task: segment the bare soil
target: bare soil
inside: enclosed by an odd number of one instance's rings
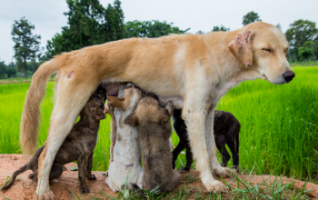
[[[105,172],[95,171],[94,173],[97,179],[96,181],[87,181],[90,190],[90,194],[80,194],[77,177],[78,177],[77,171],[70,171],[70,167],[76,167],[76,163],[71,163],[66,165],[65,164],[66,169],[56,183],[52,184],[50,187],[57,199],[71,199],[71,192],[75,200],[76,198],[75,193],[83,199],[91,199],[91,197],[97,198],[99,197],[103,199],[107,198],[106,194],[111,197],[117,197],[118,193],[112,192],[105,182]],[[0,199],[6,199],[4,197],[14,200],[31,199],[36,199],[36,190],[37,184],[26,176],[32,171],[27,171],[18,176],[20,180],[16,180],[13,186],[7,192],[0,192]],[[26,162],[22,155],[10,154],[0,154],[0,187],[2,187],[6,180],[7,176],[11,176],[13,172],[25,164]],[[199,179],[199,173],[196,171],[192,171],[188,173],[182,174],[182,180],[178,187],[182,187],[186,184],[188,188],[194,188],[194,191],[205,191]],[[250,178],[253,184],[261,184],[264,180],[268,183],[274,182],[276,176],[262,175],[252,175]],[[318,185],[311,183],[306,183],[305,190],[313,189],[308,193],[310,196],[318,198]],[[296,183],[292,186],[295,188],[302,189],[305,183],[305,182],[293,179],[292,181]],[[291,181],[289,178],[281,177],[283,184]],[[235,180],[230,183],[231,187],[237,188],[237,183]],[[241,179],[245,180],[249,175],[238,175]],[[224,179],[227,183],[233,179],[233,177]],[[215,177],[221,181],[221,179],[216,176]]]

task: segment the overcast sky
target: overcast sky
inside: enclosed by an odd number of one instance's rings
[[[318,23],[318,0],[221,0],[127,0],[121,0],[126,22],[136,20],[155,20],[172,22],[181,29],[191,28],[189,32],[194,33],[200,30],[207,32],[212,30],[213,26],[218,25],[223,25],[233,30],[241,28],[243,15],[251,11],[257,12],[262,20],[275,25],[280,23],[284,32],[288,29],[289,25],[296,20],[301,19],[307,19]],[[56,33],[61,32],[61,27],[67,25],[67,19],[62,13],[68,11],[66,0],[0,0],[0,60],[4,60],[7,64],[13,60],[13,42],[11,38],[11,29],[14,20],[18,20],[24,16],[35,26],[34,33],[42,35],[41,46],[45,47],[48,39],[49,41]],[[113,3],[113,0],[101,0],[101,3],[106,7],[108,3]]]

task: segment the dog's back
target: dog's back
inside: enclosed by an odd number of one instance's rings
[[[155,188],[159,185],[160,192],[169,191],[173,190],[178,184],[180,180],[180,176],[178,172],[174,171],[172,167],[172,155],[169,141],[171,134],[170,116],[166,110],[158,106],[158,101],[150,97],[146,97],[141,99],[134,114],[126,118],[125,123],[128,123],[132,125],[138,125],[138,136],[144,167],[143,189],[150,190]]]

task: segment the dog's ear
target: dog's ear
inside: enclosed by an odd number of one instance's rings
[[[133,114],[132,112],[129,116],[128,115],[124,121],[124,123],[129,125],[134,126],[138,125],[138,119],[134,111]]]
[[[95,117],[97,121],[99,121],[106,118],[106,116],[103,110],[102,109],[98,109]]]
[[[238,34],[235,38],[235,39],[230,42],[227,46],[227,47],[232,54],[236,59],[236,60],[242,64],[244,64],[245,68],[249,68],[252,66],[253,62],[252,44],[253,37],[255,33],[249,30],[244,30],[244,31]]]
[[[127,108],[124,106],[125,100],[124,102],[125,98],[119,98],[112,96],[107,96],[107,101],[110,105],[110,106],[119,108],[119,109],[123,111]]]

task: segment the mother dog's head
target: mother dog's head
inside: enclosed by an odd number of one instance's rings
[[[262,22],[255,22],[244,27],[228,45],[228,49],[236,59],[240,63],[244,65],[246,69],[254,69],[265,80],[267,80],[275,84],[281,84],[290,82],[293,79],[295,75],[288,62],[287,56],[289,45],[284,35],[280,30],[280,29],[270,24]]]

